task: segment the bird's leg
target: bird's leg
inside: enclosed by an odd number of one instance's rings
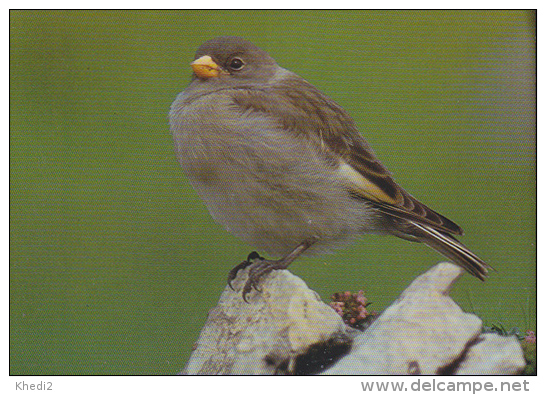
[[[285,269],[298,257],[312,245],[315,241],[304,241],[286,256],[278,260],[267,260],[261,257],[255,252],[251,253],[246,260],[231,270],[228,276],[228,283],[231,288],[231,282],[236,276],[238,271],[247,267],[253,264],[251,268],[246,282],[243,288],[242,295],[245,302],[248,302],[246,298],[247,294],[253,289],[259,290],[257,287],[262,278],[274,270],[280,270]]]

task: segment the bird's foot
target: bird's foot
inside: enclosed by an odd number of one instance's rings
[[[314,240],[303,242],[287,255],[281,259],[277,260],[267,260],[262,257],[256,252],[250,253],[246,260],[234,267],[228,274],[228,284],[232,290],[234,289],[231,283],[237,276],[239,271],[250,266],[248,278],[243,287],[242,294],[243,300],[248,303],[246,298],[252,289],[259,291],[258,286],[262,278],[266,276],[274,270],[279,270],[286,269],[293,261],[313,244]]]
[[[258,259],[263,260],[263,259],[257,252],[253,251],[248,256],[246,260],[237,265],[232,269],[230,271],[228,274],[227,282],[230,288],[233,290],[232,281],[236,278],[239,271],[244,269],[253,264],[256,259]]]
[[[279,270],[286,269],[288,266],[284,259],[278,260],[267,260],[260,257],[259,260],[256,260],[249,270],[248,278],[243,287],[242,294],[243,300],[248,303],[247,296],[253,288],[259,292],[262,290],[258,288],[258,286],[261,280],[274,270]]]
[[[259,284],[262,279],[274,270],[286,269],[288,265],[284,259],[276,260],[268,260],[262,257],[256,252],[252,252],[247,258],[247,259],[236,266],[228,273],[228,284],[233,290],[232,282],[237,276],[239,271],[251,266],[249,271],[248,278],[243,287],[242,292],[243,300],[248,303],[247,296],[251,291],[253,289],[260,291],[258,287]]]

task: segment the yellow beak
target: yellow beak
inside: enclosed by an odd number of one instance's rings
[[[199,78],[204,79],[208,79],[213,77],[217,77],[222,74],[228,74],[223,70],[214,62],[210,56],[204,55],[194,61],[190,64],[194,72]]]

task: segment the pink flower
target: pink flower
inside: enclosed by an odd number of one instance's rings
[[[331,302],[330,305],[336,312],[338,314],[342,316],[343,314],[343,312],[344,302]]]
[[[536,336],[533,330],[527,330],[526,333],[527,336],[524,339],[525,342],[533,344],[536,344]]]
[[[330,305],[337,314],[341,316],[346,324],[351,325],[356,325],[367,318],[371,314],[365,309],[368,302],[367,298],[364,296],[364,292],[361,290],[354,293],[348,291],[332,294],[332,301]]]

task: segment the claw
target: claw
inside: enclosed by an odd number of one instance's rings
[[[262,261],[252,268],[249,274],[249,276],[243,288],[242,293],[243,300],[247,303],[249,303],[247,296],[254,288],[257,292],[261,292],[261,288],[259,288],[259,283],[262,277],[272,271],[274,267],[268,265],[264,267],[261,265],[265,262]]]
[[[314,241],[304,241],[291,252],[283,258],[279,260],[267,260],[261,257],[258,253],[254,251],[249,254],[246,260],[236,266],[229,272],[227,282],[231,289],[234,290],[234,289],[231,283],[236,278],[239,271],[244,269],[251,265],[253,265],[248,274],[248,278],[243,287],[242,294],[242,298],[248,304],[247,295],[252,291],[253,287],[256,291],[261,292],[258,286],[262,278],[266,276],[274,270],[282,270],[287,268],[290,264],[296,258],[312,245]]]
[[[263,259],[255,250],[248,255],[247,260],[248,261],[250,262],[255,260],[258,259]]]
[[[247,298],[247,295],[250,293],[251,289],[247,289],[246,284],[242,292],[242,297],[245,303],[250,304],[250,303]]]
[[[239,271],[244,269],[251,265],[255,259],[263,259],[256,251],[252,251],[248,256],[246,260],[237,265],[232,269],[230,271],[228,274],[227,282],[230,288],[233,290],[232,281],[236,278]]]

